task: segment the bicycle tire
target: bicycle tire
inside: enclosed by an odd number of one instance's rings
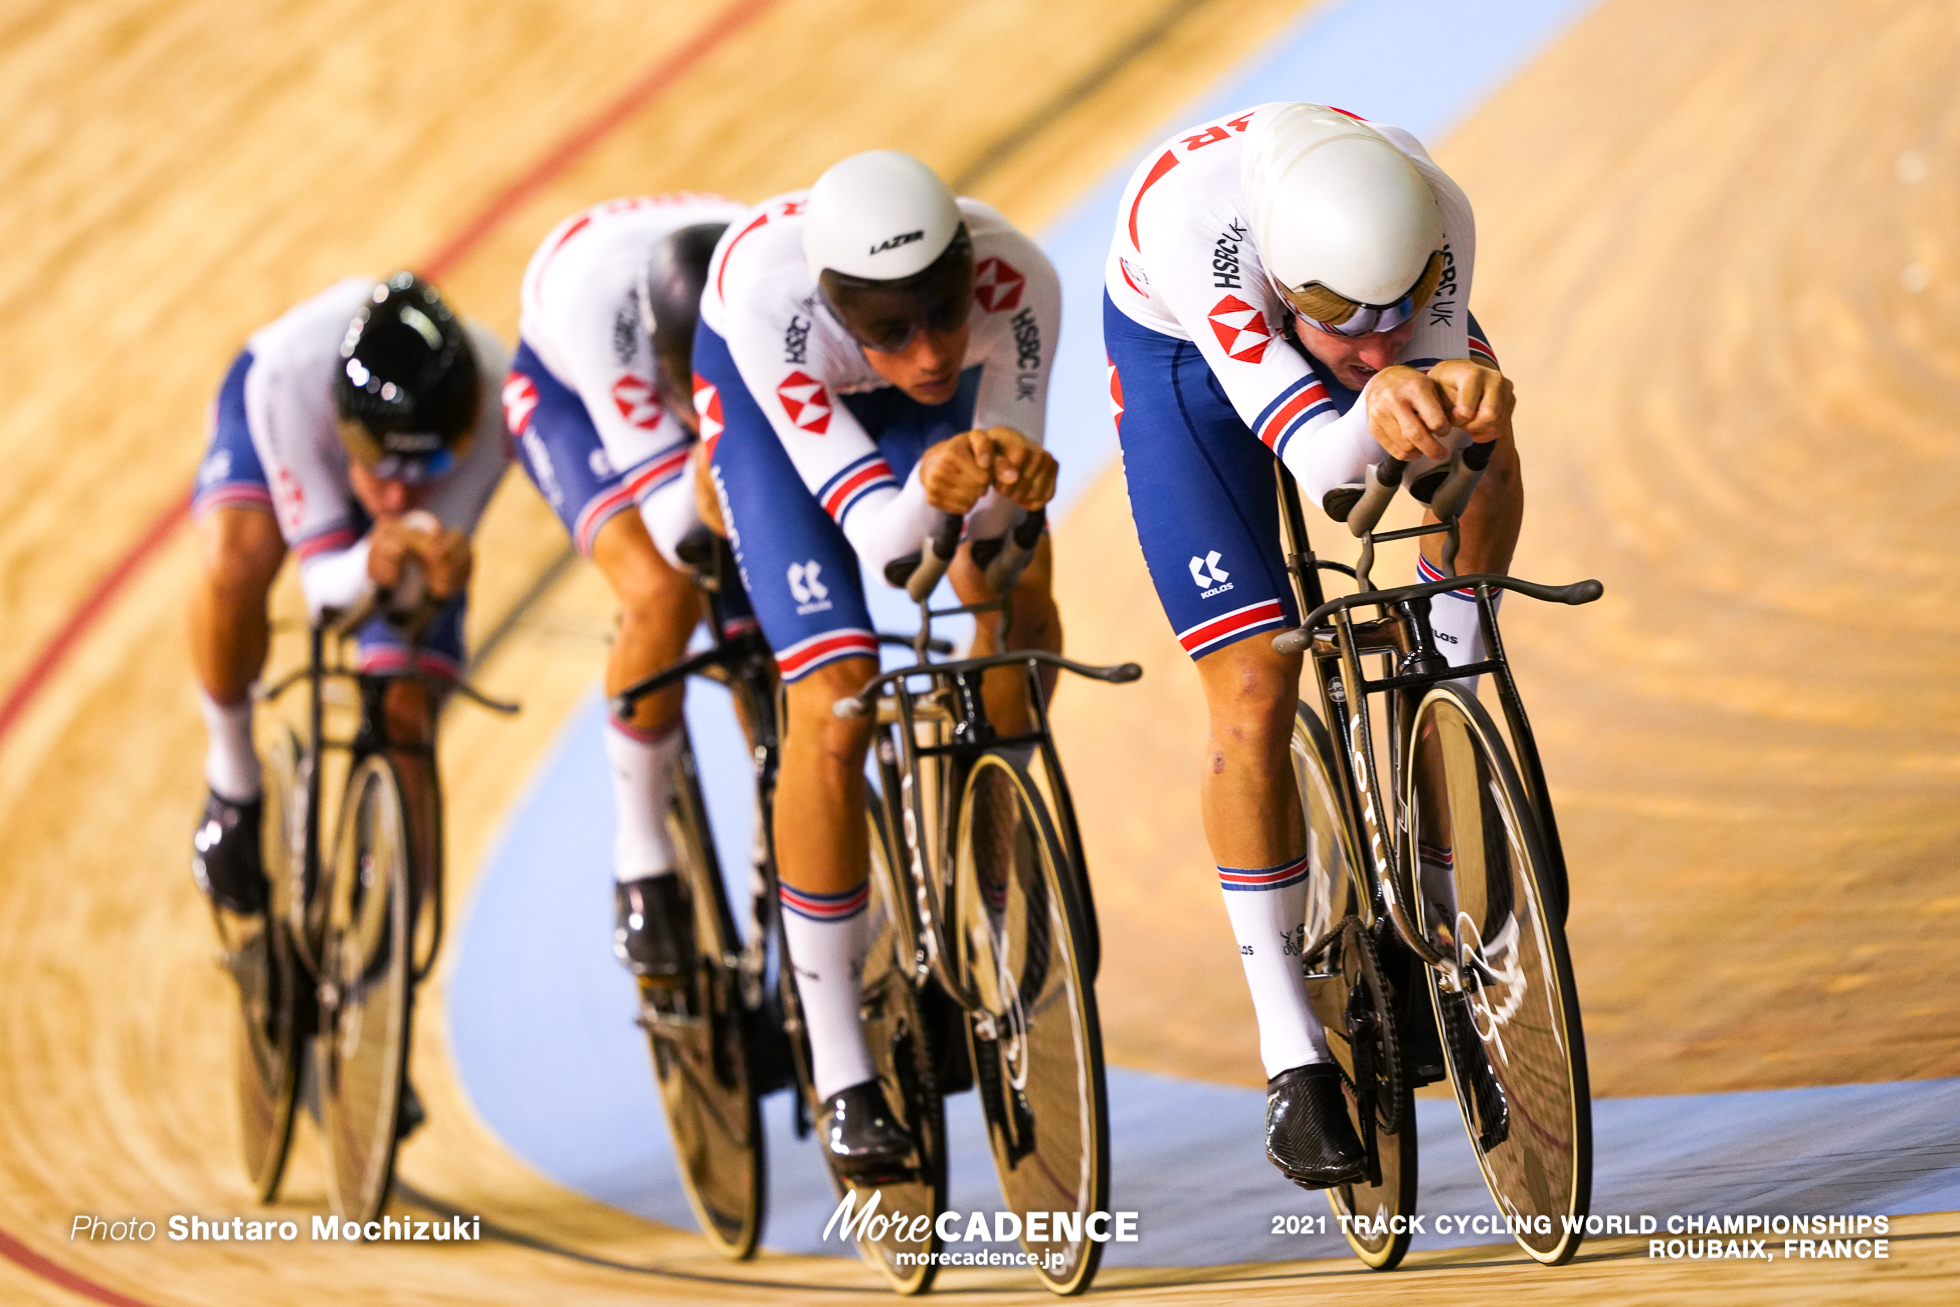
[[[323,868],[319,892],[325,904],[319,1031],[315,1040],[329,1203],[337,1218],[365,1223],[379,1215],[392,1185],[412,1015],[412,822],[395,759],[376,753],[359,762],[348,778],[332,857]]]
[[[766,1214],[766,1152],[751,1054],[752,1016],[743,1000],[739,963],[741,943],[734,930],[691,745],[684,737],[676,765],[675,795],[666,819],[693,911],[697,957],[691,984],[682,988],[641,983],[641,1024],[647,1033],[655,1074],[683,1188],[705,1236],[721,1255],[739,1261],[753,1256]]]
[[[1020,1241],[1045,1287],[1059,1295],[1081,1294],[1095,1278],[1104,1244],[1087,1232],[1091,1213],[1108,1211],[1109,1139],[1107,1096],[1098,1012],[1083,955],[1086,930],[1076,879],[1043,796],[1023,763],[1002,750],[980,754],[967,776],[958,812],[952,892],[957,959],[983,1006],[966,1021],[969,1047],[1002,1192],[1010,1212],[1072,1213],[1065,1238],[1032,1239],[1024,1224]]]
[[[1430,990],[1456,1095],[1482,1173],[1501,1214],[1515,1219],[1514,1237],[1530,1256],[1546,1265],[1569,1261],[1582,1239],[1592,1174],[1590,1094],[1582,1025],[1565,937],[1547,881],[1551,873],[1533,810],[1508,751],[1483,706],[1446,683],[1429,689],[1412,717],[1405,801],[1409,824],[1405,865],[1416,892],[1418,926],[1447,960],[1430,971]]]
[[[908,902],[895,869],[880,799],[867,795],[870,855],[869,945],[862,973],[861,1016],[867,1045],[888,1105],[912,1134],[917,1149],[912,1164],[900,1178],[873,1185],[848,1181],[831,1166],[832,1186],[840,1198],[856,1194],[853,1212],[862,1212],[875,1198],[877,1217],[890,1217],[883,1239],[860,1238],[855,1242],[861,1259],[878,1271],[893,1291],[908,1296],[926,1292],[937,1275],[936,1254],[942,1245],[935,1224],[946,1203],[947,1145],[943,1100],[934,1076],[934,1052],[911,957],[902,957],[893,904]],[[795,1037],[799,1074],[813,1118],[819,1114],[810,1069],[807,1029],[801,1019],[788,959],[782,967],[783,999]],[[923,1215],[932,1234],[915,1243],[892,1237]]]
[[[1406,1254],[1412,1237],[1407,1219],[1417,1210],[1418,1158],[1411,1085],[1396,1032],[1393,997],[1374,947],[1370,903],[1359,876],[1353,832],[1339,796],[1331,739],[1319,719],[1302,703],[1297,706],[1291,753],[1307,833],[1308,875],[1305,916],[1296,951],[1301,952],[1309,1001],[1321,1023],[1346,1087],[1350,1119],[1372,1156],[1369,1182],[1330,1187],[1326,1197],[1354,1254],[1371,1269],[1392,1270]]]
[[[290,895],[297,882],[295,854],[304,859],[304,830],[295,833],[294,821],[303,819],[303,801],[296,801],[301,747],[290,728],[282,724],[271,728],[264,754],[262,856],[270,890],[269,904],[256,930],[227,950],[225,962],[238,986],[241,1009],[234,1050],[238,1085],[241,1154],[254,1195],[263,1203],[276,1196],[289,1153],[304,1040],[300,1037],[302,970],[290,937]]]

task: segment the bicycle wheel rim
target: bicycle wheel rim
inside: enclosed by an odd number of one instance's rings
[[[983,1005],[967,1019],[969,1043],[1001,1189],[1011,1212],[1066,1213],[1060,1237],[1020,1239],[1041,1281],[1053,1292],[1072,1295],[1089,1287],[1104,1245],[1087,1232],[1090,1214],[1108,1209],[1107,1100],[1097,1008],[1081,964],[1082,921],[1064,851],[1039,792],[1024,767],[1002,754],[982,754],[968,777],[959,815],[955,861],[954,904],[958,957]]]
[[[1582,1027],[1566,943],[1545,888],[1545,860],[1534,817],[1508,753],[1483,707],[1446,684],[1429,690],[1413,717],[1406,807],[1418,919],[1428,941],[1447,956],[1445,966],[1431,969],[1431,993],[1458,1102],[1484,1177],[1501,1214],[1514,1219],[1516,1240],[1533,1258],[1550,1265],[1568,1260],[1578,1248],[1590,1200],[1591,1157],[1590,1097]]]
[[[226,961],[239,987],[240,1019],[235,1043],[241,1154],[253,1191],[260,1201],[270,1201],[279,1187],[290,1145],[302,1042],[298,1034],[299,974],[285,920],[283,893],[292,876],[294,797],[299,747],[289,727],[275,727],[265,754],[262,856],[273,895],[260,927]]]
[[[316,1043],[322,1094],[321,1128],[327,1154],[327,1184],[331,1208],[340,1218],[363,1222],[378,1216],[392,1183],[411,1016],[410,836],[399,779],[387,758],[374,755],[355,768],[347,786],[330,878],[321,888],[327,900],[322,1027]]]
[[[894,1218],[881,1224],[882,1238],[859,1237],[855,1243],[860,1257],[879,1272],[893,1291],[907,1296],[926,1292],[937,1275],[933,1256],[941,1247],[935,1221],[944,1209],[947,1180],[947,1155],[943,1103],[934,1075],[931,1036],[920,1006],[911,959],[902,957],[893,907],[901,881],[892,874],[891,853],[878,798],[866,796],[871,859],[867,930],[869,945],[862,973],[861,1011],[866,1042],[887,1103],[913,1136],[917,1150],[907,1174],[883,1184],[850,1182],[832,1169],[833,1186],[840,1197],[854,1196],[853,1213],[862,1213],[875,1199],[877,1216]],[[803,1085],[811,1085],[806,1031],[797,1042]],[[922,1216],[930,1233],[920,1242],[896,1237],[917,1227]],[[784,990],[789,1012],[795,1012],[795,995],[786,964]],[[812,1115],[821,1109],[811,1093]]]
[[[697,957],[692,985],[684,990],[641,984],[642,1012],[680,1180],[703,1233],[722,1255],[738,1261],[753,1255],[765,1215],[766,1155],[749,1054],[749,1023],[734,962],[740,943],[729,936],[725,895],[689,746],[684,745],[677,766],[676,799],[666,818],[693,911]]]

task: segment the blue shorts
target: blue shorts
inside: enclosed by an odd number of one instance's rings
[[[1119,439],[1133,518],[1155,589],[1182,646],[1195,659],[1244,638],[1297,625],[1298,615],[1280,540],[1274,456],[1238,415],[1196,345],[1142,327],[1120,312],[1105,294],[1104,329],[1113,396],[1120,396]]]
[[[590,557],[599,530],[616,514],[630,509],[674,475],[669,454],[658,455],[623,473],[613,470],[599,434],[582,399],[554,375],[521,339],[504,390],[506,411],[520,456],[517,462],[559,518],[581,554]],[[747,599],[737,588],[711,597],[724,628],[733,634],[754,626]]]
[[[717,388],[724,427],[711,453],[711,468],[723,502],[743,583],[786,681],[795,681],[828,663],[851,657],[877,658],[876,638],[866,607],[860,565],[843,532],[802,481],[768,419],[747,388],[722,337],[704,322],[696,332],[694,375]],[[928,447],[971,428],[980,379],[978,366],[966,370],[955,398],[937,406],[921,405],[893,386],[839,398],[860,421],[901,484]]]
[[[504,389],[504,400],[521,467],[562,522],[580,554],[590,556],[599,529],[615,515],[636,505],[635,479],[613,468],[583,400],[552,373],[521,338]]]
[[[251,439],[244,398],[246,377],[254,361],[251,352],[243,351],[234,359],[211,409],[209,442],[194,482],[192,509],[196,517],[220,509],[247,508],[276,516],[268,480]],[[463,627],[467,595],[451,599],[437,613],[414,652],[414,665],[422,670],[451,677],[459,676],[464,660]],[[362,671],[386,672],[410,666],[410,649],[401,634],[378,617],[363,627],[357,638],[356,667]],[[357,508],[349,543],[365,535],[371,523]]]

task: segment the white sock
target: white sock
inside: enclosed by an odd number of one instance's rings
[[[624,882],[672,871],[677,861],[666,819],[674,791],[674,770],[683,739],[680,716],[650,733],[609,717],[605,747],[612,771],[616,812],[615,879]]]
[[[1438,648],[1451,666],[1463,666],[1484,660],[1488,656],[1475,597],[1454,590],[1430,596],[1430,625]],[[1426,558],[1418,558],[1418,582],[1426,582],[1446,579]],[[1470,697],[1475,698],[1480,677],[1474,676],[1458,680]],[[1501,602],[1502,592],[1493,595],[1493,606]]]
[[[262,789],[262,769],[253,741],[253,701],[249,693],[239,703],[220,704],[200,687],[198,697],[209,740],[205,764],[205,777],[212,791],[227,801],[242,804],[259,797]]]
[[[1290,1068],[1330,1060],[1324,1033],[1307,1000],[1299,955],[1309,941],[1303,941],[1308,859],[1302,857],[1265,869],[1218,868],[1229,918],[1238,944],[1259,1027],[1261,1057],[1268,1079]]]
[[[860,1013],[862,968],[867,948],[869,880],[856,890],[838,894],[818,894],[779,884],[783,926],[811,1048],[813,1082],[819,1100],[824,1100],[853,1085],[872,1079],[876,1074],[863,1033]]]

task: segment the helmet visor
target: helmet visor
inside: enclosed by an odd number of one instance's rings
[[[336,429],[343,445],[352,457],[377,478],[411,484],[421,484],[440,480],[454,470],[473,442],[473,431],[467,431],[461,436],[446,443],[439,434],[390,431],[377,434],[359,419],[343,418],[336,419]]]
[[[1348,298],[1319,282],[1308,282],[1296,290],[1274,283],[1295,313],[1320,330],[1350,337],[1394,330],[1426,306],[1440,283],[1445,266],[1443,250],[1433,252],[1417,280],[1404,295],[1386,304],[1368,304]]]
[[[963,223],[945,251],[930,265],[910,277],[894,280],[871,280],[825,268],[819,276],[819,292],[831,314],[860,345],[875,352],[896,353],[906,350],[922,331],[953,332],[967,321],[972,307],[974,269],[971,240]]]

